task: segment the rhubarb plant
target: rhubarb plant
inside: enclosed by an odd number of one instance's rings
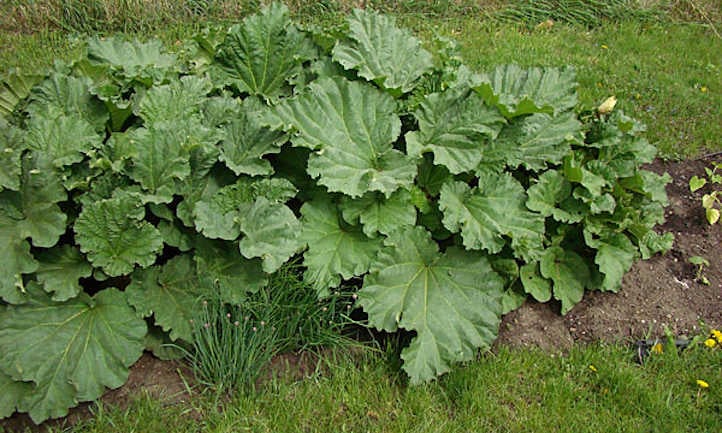
[[[0,416],[26,411],[38,424],[123,383],[142,350],[159,350],[158,338],[191,347],[194,335],[189,321],[199,299],[210,298],[241,307],[247,295],[266,287],[270,275],[290,260],[302,265],[303,277],[322,299],[337,290],[353,290],[370,326],[392,333],[403,329],[414,333],[410,345],[402,351],[403,367],[413,384],[431,380],[493,343],[502,314],[516,308],[527,294],[541,302],[557,300],[564,315],[590,290],[617,291],[633,262],[671,248],[672,236],[654,231],[664,217],[666,175],[658,175],[641,168],[655,157],[655,148],[643,138],[644,127],[618,110],[594,116],[578,105],[574,68],[524,68],[507,64],[483,73],[465,67],[453,42],[444,40],[432,50],[388,16],[357,9],[348,18],[346,32],[304,27],[292,21],[287,7],[276,3],[224,31],[205,31],[170,52],[159,41],[137,42],[114,37],[88,39],[85,57],[56,65],[43,76],[10,74],[4,84],[0,116],[0,238],[3,246],[0,273],[0,383],[6,391],[0,400]]]

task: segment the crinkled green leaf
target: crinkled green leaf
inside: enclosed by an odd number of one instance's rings
[[[0,243],[3,247],[0,251],[0,260],[2,264],[0,267],[0,298],[6,302],[13,304],[19,304],[25,302],[25,289],[22,277],[23,274],[29,274],[37,270],[38,263],[30,252],[30,245],[28,241],[20,237],[15,228],[15,222],[0,212]]]
[[[16,412],[18,405],[20,405],[22,398],[32,392],[33,386],[31,382],[15,381],[8,375],[0,371],[0,389],[3,391],[0,394],[0,419],[9,417]]]
[[[193,246],[193,236],[195,233],[182,226],[180,222],[174,219],[173,221],[160,221],[157,226],[158,229],[161,234],[164,244],[177,248],[183,252],[189,251]]]
[[[416,210],[411,201],[411,193],[407,190],[403,189],[395,191],[388,199],[379,193],[368,193],[359,199],[345,198],[340,205],[343,217],[348,223],[353,224],[362,223],[363,231],[368,237],[376,237],[378,232],[387,235],[404,227],[416,225]]]
[[[284,179],[254,179],[247,177],[241,177],[233,184],[221,188],[214,194],[206,199],[200,200],[195,204],[193,214],[196,228],[208,238],[216,239],[235,240],[241,233],[241,223],[257,198],[262,197],[274,203],[282,203],[295,196],[296,190],[290,182]]]
[[[126,170],[127,175],[141,184],[144,190],[153,196],[150,201],[157,203],[169,203],[177,189],[176,182],[184,179],[190,175],[190,151],[193,144],[186,141],[187,137],[182,137],[169,124],[162,127],[143,128],[135,130],[132,136],[132,144],[133,148],[132,163]]]
[[[355,69],[361,77],[375,82],[385,88],[406,93],[412,90],[420,77],[432,69],[433,63],[431,54],[421,47],[421,42],[407,31],[396,26],[394,18],[371,11],[357,9],[348,17],[349,31],[349,39],[339,41],[333,49],[333,59],[341,64],[347,69]]]
[[[416,174],[416,167],[412,159],[391,146],[399,134],[401,125],[399,117],[395,113],[396,102],[389,96],[370,86],[357,82],[350,82],[342,78],[322,78],[310,84],[305,92],[274,107],[273,115],[267,116],[266,120],[274,126],[293,132],[291,140],[294,145],[309,148],[316,151],[309,158],[308,173],[331,191],[338,191],[356,198],[369,191],[379,191],[388,196],[399,187],[410,187]]]
[[[145,338],[144,341],[145,350],[151,352],[153,356],[161,360],[166,361],[182,359],[185,355],[184,349],[180,347],[177,343],[173,342],[168,335],[159,326],[150,326]]]
[[[288,8],[280,3],[273,3],[258,14],[247,17],[242,22],[230,28],[223,43],[217,47],[216,60],[220,65],[224,74],[230,82],[236,86],[240,92],[274,98],[281,94],[286,82],[299,73],[303,62],[312,58],[315,54],[312,44],[296,27],[291,20]]]
[[[349,279],[355,276],[359,276],[367,272],[381,245],[381,240],[366,237],[359,228],[343,223],[341,216],[333,203],[325,200],[316,200],[305,203],[301,208],[302,218],[302,240],[308,244],[308,249],[304,255],[304,265],[308,268],[304,275],[304,280],[310,282],[321,298],[329,294],[329,288],[338,286],[342,279]]]
[[[88,204],[84,207],[75,223],[74,227],[76,238],[82,252],[86,253],[89,260],[94,266],[102,268],[104,272],[111,276],[118,276],[132,272],[136,264],[142,267],[147,267],[153,264],[163,245],[162,237],[156,228],[144,220],[145,210],[140,201],[137,197],[126,194]]]
[[[37,255],[39,266],[36,272],[36,278],[46,292],[52,295],[52,300],[61,302],[77,296],[82,290],[79,280],[82,278],[89,277],[92,273],[92,267],[80,253],[78,249],[69,245],[61,245],[42,252]]]
[[[493,270],[486,257],[480,253],[464,251],[452,246],[442,255],[428,232],[419,226],[399,231],[387,239],[359,293],[359,303],[368,315],[371,326],[391,332],[401,328],[418,333],[409,346],[403,350],[404,368],[413,383],[429,380],[448,371],[452,362],[473,359],[480,347],[489,347],[496,338],[501,314],[501,299],[503,292],[503,281]]]
[[[604,177],[598,175],[587,169],[577,158],[576,154],[569,154],[564,158],[563,165],[563,171],[565,178],[571,182],[580,184],[588,190],[591,195],[601,195],[602,188],[608,184]]]
[[[92,298],[84,295],[63,303],[55,302],[41,292],[34,294],[31,303],[19,306],[12,306],[0,311],[3,325],[0,329],[0,368],[14,380],[31,381],[36,383],[32,393],[24,395],[19,405],[20,411],[29,413],[34,422],[39,423],[49,418],[66,416],[69,408],[75,406],[78,402],[95,400],[102,395],[106,388],[117,388],[127,380],[129,367],[141,356],[143,349],[143,339],[147,331],[145,322],[137,317],[131,307],[127,304],[125,294],[111,287],[100,292]]]
[[[416,180],[416,184],[432,196],[438,196],[442,187],[452,176],[448,169],[444,166],[436,165],[433,164],[431,155],[426,154],[420,163],[418,169],[418,174]]]
[[[17,190],[20,188],[20,179],[22,170],[21,157],[23,151],[26,147],[23,137],[23,133],[20,129],[10,125],[0,116],[0,190],[4,188],[6,189]]]
[[[645,170],[637,170],[634,176],[619,180],[621,185],[628,189],[646,196],[651,200],[666,206],[669,203],[665,187],[672,179],[668,172],[661,175]]]
[[[528,198],[526,205],[530,210],[537,212],[546,217],[551,216],[557,221],[569,223],[576,223],[582,221],[586,209],[583,205],[575,206],[576,200],[571,197],[572,189],[570,182],[569,183],[559,171],[549,170],[540,175],[535,184],[531,185],[527,190]]]
[[[20,187],[18,191],[0,191],[0,213],[8,216],[8,222],[12,221],[18,239],[31,238],[33,246],[44,247],[50,247],[56,244],[59,238],[66,230],[66,216],[56,204],[67,199],[67,194],[53,170],[46,163],[42,161],[39,154],[26,154],[22,157],[22,173],[20,181]]]
[[[218,289],[222,300],[233,305],[240,305],[249,293],[255,293],[266,285],[269,276],[263,272],[261,259],[247,259],[242,256],[236,244],[228,242],[203,240],[196,245],[194,258],[197,265],[197,271],[202,283],[205,288],[214,287]]]
[[[145,269],[138,269],[132,275],[131,283],[126,289],[128,301],[136,310],[141,317],[148,317],[153,315],[155,324],[168,333],[173,341],[180,339],[191,343],[193,337],[191,320],[199,296],[204,292],[200,286],[195,265],[189,254],[183,254],[175,257],[161,267],[155,266]]]
[[[530,294],[539,302],[546,302],[550,300],[552,296],[552,290],[551,281],[541,276],[538,262],[524,264],[520,269],[520,279],[525,291]]]
[[[452,232],[461,232],[464,246],[468,249],[478,250],[483,249],[493,254],[498,253],[507,242],[504,237],[511,237],[513,247],[517,256],[526,256],[525,249],[516,246],[528,242],[533,250],[540,250],[542,237],[545,230],[543,216],[528,210],[525,205],[527,198],[523,186],[510,175],[503,174],[498,176],[490,176],[479,179],[479,186],[473,189],[461,182],[449,182],[442,187],[439,206],[444,215],[443,222],[445,227]]]
[[[20,101],[24,100],[30,93],[31,89],[44,78],[43,75],[31,74],[27,74],[16,68],[10,70],[4,75],[0,81],[0,118],[11,114],[15,109]]]
[[[582,125],[577,119],[575,113],[566,113],[555,117],[542,113],[537,113],[514,121],[501,131],[497,140],[492,141],[492,145],[499,148],[504,153],[507,166],[514,168],[523,165],[526,169],[537,171],[545,169],[549,165],[555,165],[561,163],[564,156],[572,150],[570,144],[583,142],[583,136],[581,130]]]
[[[487,105],[479,95],[469,90],[461,89],[452,89],[444,92],[431,94],[422,102],[420,107],[414,114],[419,124],[419,130],[408,132],[405,137],[408,155],[419,155],[430,151],[434,156],[434,164],[446,166],[451,173],[472,172],[479,164],[482,157],[480,150],[488,139],[495,139],[506,122],[497,109]]]
[[[153,40],[143,43],[136,40],[131,42],[125,40],[120,37],[110,37],[108,38],[93,38],[88,41],[88,59],[97,64],[106,64],[122,72],[129,77],[139,76],[146,70],[151,68],[168,69],[177,67],[177,59],[175,55],[166,53],[161,41]]]
[[[637,248],[625,234],[621,233],[605,232],[599,238],[588,231],[584,231],[586,244],[597,249],[595,257],[595,262],[598,266],[600,271],[604,276],[600,290],[617,292],[621,286],[623,275],[630,269],[638,255]]]
[[[542,276],[553,281],[553,290],[554,298],[561,301],[561,313],[565,314],[582,299],[585,287],[589,286],[590,280],[590,271],[584,259],[574,252],[569,250],[565,250],[558,246],[554,246],[547,249],[542,256],[540,262],[540,270]]]
[[[648,230],[641,235],[637,237],[638,243],[638,247],[640,251],[642,259],[650,259],[655,253],[660,253],[664,254],[672,249],[674,241],[674,235],[671,233],[658,234],[653,230]]]
[[[224,208],[219,201],[211,199],[210,201],[200,201],[195,204],[193,213],[193,217],[196,229],[206,237],[214,239],[234,240],[238,238],[241,232],[239,210],[245,213],[250,206],[246,203],[241,203],[229,209]]]
[[[185,76],[168,84],[153,87],[144,94],[135,110],[135,114],[142,118],[147,125],[162,122],[181,122],[200,112],[201,105],[212,88],[212,83],[206,77],[192,76]]]
[[[303,243],[300,238],[301,225],[291,210],[286,205],[272,202],[262,196],[257,198],[246,214],[242,217],[241,229],[244,235],[240,242],[240,252],[247,258],[260,257],[263,261],[263,270],[268,273],[273,273],[294,254],[300,249]]]
[[[269,161],[263,158],[264,155],[280,153],[280,147],[286,140],[286,135],[278,131],[273,131],[261,125],[260,118],[261,104],[250,97],[243,101],[243,108],[239,115],[232,119],[229,124],[224,127],[224,136],[221,146],[220,160],[224,162],[236,175],[247,174],[252,176],[263,175],[269,175],[273,173],[273,169]]]
[[[90,93],[91,81],[86,77],[76,77],[58,73],[55,73],[33,89],[30,95],[30,102],[27,109],[34,117],[43,117],[49,113],[60,113],[72,118],[79,118],[91,125],[92,131],[103,132],[109,117],[108,112],[103,102]]]
[[[558,68],[528,68],[524,69],[515,64],[499,66],[490,74],[482,75],[479,83],[475,87],[488,103],[497,106],[507,118],[528,114],[541,112],[555,114],[570,110],[577,104],[576,81],[576,75],[574,69],[570,67]]]
[[[76,115],[71,116],[59,114],[32,118],[28,126],[28,130],[25,138],[26,144],[29,148],[41,153],[52,162],[54,166],[58,168],[81,162],[92,149],[99,147],[102,143],[102,137],[96,133],[91,124]]]

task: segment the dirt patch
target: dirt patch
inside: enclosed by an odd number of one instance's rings
[[[537,346],[550,351],[564,350],[576,342],[587,342],[597,340],[628,343],[640,338],[662,336],[665,328],[679,336],[695,334],[702,324],[722,329],[722,225],[712,226],[707,224],[699,201],[703,192],[689,193],[688,183],[691,176],[702,174],[709,161],[695,160],[682,162],[657,162],[648,168],[658,173],[669,172],[674,181],[666,187],[671,201],[666,213],[667,221],[659,230],[675,233],[674,247],[667,255],[636,263],[625,276],[620,293],[591,292],[565,316],[559,315],[559,305],[554,303],[541,304],[529,301],[503,319],[497,344],[512,346]],[[122,388],[108,392],[101,400],[104,404],[126,407],[131,400],[145,393],[170,405],[186,403],[193,380],[193,373],[183,363],[161,361],[146,353],[131,369],[129,380]],[[264,375],[265,381],[275,376],[297,380],[314,374],[320,367],[316,355],[306,354],[287,354],[276,357]],[[89,403],[71,410],[70,415],[62,420],[50,421],[42,426],[65,427],[90,416]],[[33,425],[27,415],[16,415],[0,423],[7,431],[46,430]],[[711,263],[704,273],[711,285],[705,285],[695,281],[695,268],[686,260],[695,254],[705,258]]]
[[[619,293],[587,292],[582,301],[563,317],[559,316],[559,305],[553,303],[541,304],[529,301],[503,319],[498,344],[513,346],[537,346],[547,350],[561,350],[567,348],[575,341],[587,342],[597,340],[616,342],[628,342],[642,338],[663,336],[666,329],[679,336],[695,334],[701,326],[722,327],[722,225],[711,226],[706,222],[700,200],[705,190],[689,193],[689,180],[692,176],[704,174],[704,167],[709,166],[709,160],[693,160],[680,162],[656,162],[647,168],[658,173],[668,172],[674,180],[667,187],[670,204],[666,211],[666,223],[657,229],[674,233],[675,241],[673,248],[668,254],[636,263],[625,276]],[[703,271],[711,284],[705,285],[695,281],[696,268],[687,261],[690,256],[703,256],[711,265]]]

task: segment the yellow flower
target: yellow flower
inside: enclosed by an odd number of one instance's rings
[[[598,371],[596,367],[593,365],[589,365],[589,367],[588,367],[591,371],[596,373]]]
[[[707,348],[712,348],[716,346],[717,342],[716,343],[715,339],[709,338],[704,341],[705,346],[709,347]]]
[[[704,389],[709,388],[709,385],[706,381],[698,379],[696,382],[699,387]]]
[[[711,333],[714,338],[716,339],[719,344],[722,344],[722,332],[718,330],[714,329],[712,329]]]
[[[605,100],[597,109],[599,113],[603,115],[611,113],[615,106],[617,102],[617,100],[615,96],[611,96]]]
[[[700,90],[702,93],[706,93],[708,90],[709,89],[705,86],[701,86],[700,89]]]
[[[606,44],[602,44],[601,47],[602,49],[607,50],[609,48]]]
[[[651,352],[659,354],[663,353],[663,346],[661,343],[657,343],[651,348]]]

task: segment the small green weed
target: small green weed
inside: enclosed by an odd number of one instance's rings
[[[722,209],[722,202],[720,198],[722,195],[722,169],[722,162],[713,162],[711,168],[705,167],[706,177],[693,176],[689,182],[690,191],[694,192],[708,185],[718,185],[712,187],[710,192],[704,194],[701,200],[702,206],[704,208],[707,221],[711,224],[716,224],[720,218],[720,209]]]

